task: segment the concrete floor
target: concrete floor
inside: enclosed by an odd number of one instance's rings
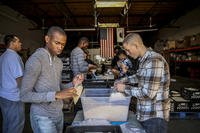
[[[190,119],[186,120],[182,119],[183,120],[178,119],[180,120],[176,119],[178,120],[171,120],[169,123],[169,128],[168,133],[200,133],[200,119],[198,120],[188,120]]]

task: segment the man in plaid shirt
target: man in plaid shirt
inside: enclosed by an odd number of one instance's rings
[[[115,87],[118,91],[123,92],[129,93],[133,96],[137,98],[137,113],[136,111],[137,118],[146,131],[148,133],[167,133],[167,122],[169,119],[170,104],[169,97],[169,92],[170,76],[168,64],[164,58],[159,54],[145,47],[141,38],[138,34],[132,33],[126,36],[123,42],[123,46],[127,53],[135,59],[138,58],[139,60],[139,67],[135,75],[133,75],[126,79],[119,81],[115,81]],[[136,87],[130,83],[134,84],[137,83]],[[128,86],[127,84],[128,81]]]

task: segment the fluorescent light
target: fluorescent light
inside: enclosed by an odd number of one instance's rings
[[[98,23],[98,27],[119,27],[119,23]]]
[[[127,0],[112,0],[108,1],[102,0],[101,1],[97,0],[96,3],[96,7],[99,8],[115,7],[124,7],[126,3]]]
[[[155,28],[153,29],[147,29],[135,30],[125,31],[128,33],[134,33],[143,32],[156,31],[159,29]]]
[[[97,29],[93,28],[65,28],[64,31],[95,31]]]

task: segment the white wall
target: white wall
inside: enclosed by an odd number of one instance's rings
[[[164,28],[159,31],[159,39],[164,40],[181,40],[185,36],[196,35],[194,34],[200,33],[200,7],[197,8],[187,13],[179,18],[174,22],[173,21],[170,23],[173,23],[172,26],[180,26],[180,28]]]
[[[0,5],[0,43],[3,43],[2,40],[5,34],[14,34],[18,35],[22,42],[23,46],[23,48],[30,48],[31,52],[32,52],[39,47],[41,47],[43,44],[43,34],[41,30],[29,30],[29,28],[32,28],[37,25],[32,21],[27,19],[26,17],[10,8],[6,6]]]

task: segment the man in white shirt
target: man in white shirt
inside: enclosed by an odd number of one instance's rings
[[[11,132],[22,133],[23,131],[25,118],[24,113],[24,104],[20,101],[19,90],[23,73],[24,66],[20,56],[16,53],[21,50],[21,47],[22,43],[21,43],[19,38],[15,35],[6,35],[4,38],[4,42],[7,49],[0,57],[0,106],[3,117],[3,133],[13,133]]]

